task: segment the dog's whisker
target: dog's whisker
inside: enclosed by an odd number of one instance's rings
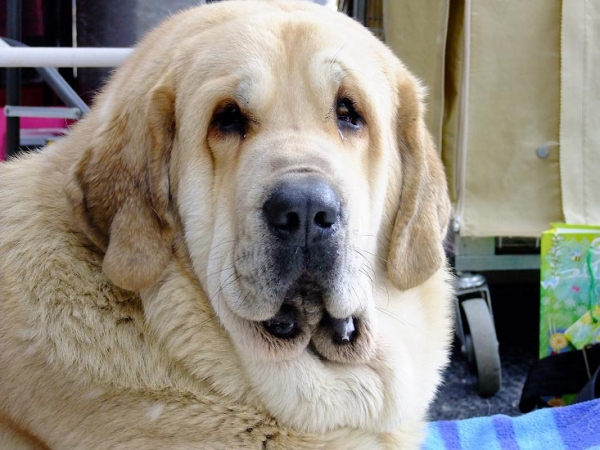
[[[384,283],[380,285],[379,283],[375,283],[367,273],[365,273],[371,280],[371,282],[381,289],[381,290],[386,292],[387,300],[387,307],[389,307],[390,295],[389,290],[386,284]],[[372,271],[374,276],[377,277],[377,273],[371,266],[370,268],[370,263],[369,259],[364,256],[361,252],[361,251],[355,248],[353,248],[354,251],[364,258],[367,263],[369,263],[369,269]],[[361,267],[365,267],[364,262],[361,266]]]
[[[387,309],[379,306],[376,306],[375,309],[380,312],[397,321],[402,324],[406,324],[405,323],[398,315],[391,312]]]
[[[367,260],[365,262],[361,263],[359,267],[359,271],[361,271],[372,281],[370,282],[374,282],[373,277],[377,278],[377,272],[372,268]]]
[[[252,292],[248,291],[241,302],[242,304],[246,303],[247,300],[251,293]],[[238,296],[238,299],[240,299],[242,298]]]
[[[355,290],[353,285],[350,285],[350,287],[354,295],[354,296],[359,304],[361,303],[361,300],[356,291],[357,290]]]
[[[376,306],[375,309],[385,315],[395,320],[399,323],[414,330],[418,329],[417,328],[413,322],[405,320],[400,316],[399,315],[392,312],[387,309],[380,306]]]
[[[361,269],[363,272],[370,280],[372,285],[382,291],[385,291],[387,299],[387,306],[389,306],[390,294],[387,285],[384,283],[379,283],[374,281],[366,270],[367,269],[372,271],[374,277],[377,278],[377,273],[371,266],[369,259],[362,255],[359,250],[353,249],[357,253],[364,258],[368,265],[369,266],[365,266],[364,262],[361,266]]]
[[[370,280],[371,284],[375,285],[376,284],[370,275],[367,271],[367,265],[366,267],[363,263],[359,269],[360,272],[362,273]]]
[[[357,251],[361,251],[366,253],[374,257],[387,264],[392,264],[390,261],[364,249],[352,248]]]
[[[210,274],[207,274],[204,278],[203,276],[202,281],[207,281],[209,277],[215,276],[220,274],[227,270],[231,270],[235,267],[235,263],[239,261],[244,258],[244,254],[232,261],[232,263]]]
[[[226,286],[231,278],[237,275],[237,274],[234,268],[232,267],[231,273],[229,274],[225,280],[223,280],[223,284],[222,285],[223,287]]]
[[[369,266],[374,273],[376,273],[376,270],[372,268],[371,264],[372,262],[369,258],[361,252],[365,252],[374,257],[380,260],[381,263],[385,263],[389,264],[389,261],[374,254],[363,249],[360,249],[356,247],[351,247],[352,248],[350,249],[358,254],[369,263]]]
[[[361,285],[363,284],[359,282],[357,283],[358,285],[361,289],[362,290],[365,297],[366,298],[370,297],[368,296],[366,291],[363,285]]]
[[[350,249],[358,254],[370,264],[372,262],[361,252],[364,251],[357,247],[350,247]]]
[[[359,268],[360,271],[363,271],[369,278],[373,283],[373,278],[377,278],[377,273],[373,268],[368,265],[364,263],[362,263]]]
[[[364,271],[364,265],[358,270],[362,273],[368,278],[370,282],[372,287],[372,291],[375,291],[375,289],[386,292],[388,296],[388,301],[389,299],[389,293],[387,288],[388,287],[383,284],[379,283],[374,280],[373,279],[365,269]]]
[[[362,252],[364,252],[382,261],[383,262],[388,263],[389,261],[385,258],[380,257],[380,256],[365,249],[359,248],[361,249],[356,249]]]
[[[226,266],[210,274],[207,274],[204,278],[203,276],[202,281],[206,281],[210,277],[218,275],[224,272],[224,271],[233,269],[233,263],[231,264]]]
[[[211,302],[219,295],[221,294],[223,290],[240,279],[241,277],[241,275],[237,275],[235,278],[230,281],[223,284],[214,295],[210,300],[211,300]]]
[[[389,244],[390,240],[391,239],[387,238],[377,235],[362,234],[358,236],[361,237],[369,237],[377,239],[377,240],[381,245],[386,246]]]
[[[351,250],[356,252],[366,261],[370,264],[372,262],[361,252],[365,251],[363,250],[359,247],[350,247]]]
[[[234,242],[236,242],[236,239],[234,238],[232,239],[226,239],[216,245],[212,247],[212,250],[214,250],[222,246],[223,245]]]

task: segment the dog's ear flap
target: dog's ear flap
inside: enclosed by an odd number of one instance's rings
[[[171,257],[173,240],[173,219],[170,207],[168,166],[175,125],[174,120],[175,94],[169,82],[170,77],[166,74],[154,88],[134,99],[117,100],[113,91],[108,91],[101,97],[98,105],[75,132],[90,134],[88,147],[73,168],[66,189],[75,225],[97,246],[104,251],[103,270],[113,283],[126,290],[139,291],[149,286],[159,277]]]
[[[445,262],[445,255],[443,245],[450,216],[450,204],[444,170],[431,136],[425,127],[423,90],[415,80],[405,75],[401,80],[398,87],[397,136],[401,162],[401,189],[399,206],[392,233],[388,261],[388,275],[397,288],[404,290],[417,286],[425,281],[437,271]]]

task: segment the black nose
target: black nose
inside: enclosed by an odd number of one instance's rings
[[[319,177],[311,177],[307,176],[283,181],[276,186],[264,205],[264,211],[268,223],[284,241],[292,245],[309,246],[333,234],[340,219],[340,201],[337,195],[328,182]]]

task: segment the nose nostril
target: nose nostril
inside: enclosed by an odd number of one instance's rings
[[[297,213],[295,212],[290,212],[285,215],[285,222],[278,227],[281,229],[287,231],[293,231],[299,229],[300,225],[300,219]]]
[[[301,219],[298,213],[287,205],[285,202],[278,201],[275,199],[274,201],[270,201],[265,205],[264,210],[268,221],[271,226],[280,231],[295,232],[301,227]]]
[[[328,211],[320,211],[315,215],[314,220],[314,224],[321,228],[326,229],[330,228],[335,222],[335,215],[327,212]]]

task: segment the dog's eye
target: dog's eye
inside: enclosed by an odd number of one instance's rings
[[[363,122],[362,117],[358,113],[352,101],[348,98],[341,98],[337,100],[336,111],[338,126],[353,130],[359,130]]]
[[[242,112],[237,104],[233,103],[228,103],[216,110],[212,121],[213,125],[221,132],[226,134],[235,133],[242,137],[245,137],[248,131],[248,119]]]

